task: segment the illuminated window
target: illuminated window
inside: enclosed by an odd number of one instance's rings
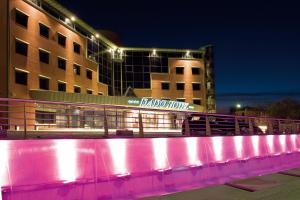
[[[192,67],[192,74],[195,75],[199,75],[200,73],[200,68],[196,67]]]
[[[44,38],[49,38],[49,29],[50,31],[49,27],[48,27],[43,24],[39,23],[40,35],[41,36],[46,37]]]
[[[58,82],[58,91],[62,92],[66,92],[66,83],[62,82]]]
[[[185,98],[177,98],[176,101],[183,102],[185,102]]]
[[[28,72],[23,71],[19,70],[15,70],[15,83],[23,85],[27,85],[28,79]]]
[[[80,86],[74,86],[74,93],[81,93],[81,89]]]
[[[192,87],[194,91],[199,91],[201,88],[201,84],[199,83],[192,83]]]
[[[176,74],[184,74],[184,67],[176,67]]]
[[[66,70],[66,59],[64,59],[60,57],[58,57],[58,68],[64,70]]]
[[[66,45],[66,37],[59,33],[57,33],[57,41],[60,46],[65,47]]]
[[[166,82],[161,82],[161,89],[164,90],[169,90],[170,88],[170,83]]]
[[[27,28],[28,24],[28,16],[22,12],[18,10],[16,10],[16,12],[15,19],[16,23]]]
[[[91,80],[92,80],[92,70],[87,69],[86,72],[86,77]]]
[[[49,78],[44,77],[40,76],[39,79],[39,88],[45,90],[49,90]]]
[[[15,49],[16,53],[20,54],[21,55],[27,56],[28,52],[28,44],[22,41],[16,39],[15,44]]]
[[[74,64],[73,67],[74,74],[79,75],[80,75],[80,66],[76,64]]]
[[[201,105],[201,99],[193,99],[193,104],[200,105]]]
[[[80,44],[79,44],[75,42],[73,42],[73,48],[75,53],[80,54],[81,48]]]
[[[40,62],[44,63],[49,64],[49,59],[50,55],[49,52],[45,51],[46,50],[39,49],[39,58]]]
[[[41,111],[36,111],[35,114],[35,119],[37,123],[42,124],[55,124],[56,114],[55,112]]]
[[[184,90],[185,88],[185,84],[183,83],[176,83],[176,89],[179,90]]]

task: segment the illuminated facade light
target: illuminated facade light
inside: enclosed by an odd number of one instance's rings
[[[70,19],[69,18],[65,18],[65,23],[70,23]]]
[[[74,22],[75,20],[76,22],[76,18],[73,16],[72,15],[70,19],[72,19],[70,20]]]
[[[94,35],[96,36],[94,37],[99,38],[99,34],[98,33]]]
[[[185,55],[186,59],[187,58],[191,57],[190,52],[191,51],[187,51]]]
[[[151,52],[151,57],[157,57],[157,53],[156,49],[153,49],[152,54]]]
[[[241,104],[236,104],[236,108],[241,108],[242,107]]]

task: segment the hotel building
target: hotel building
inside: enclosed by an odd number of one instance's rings
[[[0,77],[2,81],[0,85],[0,98],[29,99],[44,101],[105,104],[110,105],[141,106],[142,100],[156,99],[169,101],[184,102],[189,106],[183,108],[203,112],[215,112],[216,108],[215,101],[215,88],[213,70],[214,66],[213,57],[213,46],[206,46],[195,50],[187,49],[135,48],[119,46],[97,31],[54,0],[0,0],[0,24],[2,28],[0,32],[0,47],[1,51],[0,68]],[[36,108],[30,113],[33,120],[37,117]],[[14,115],[10,114],[9,119]]]

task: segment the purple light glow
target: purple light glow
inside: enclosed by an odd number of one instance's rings
[[[32,199],[37,196],[47,200],[59,199],[70,200],[78,198],[78,194],[83,199],[129,199],[147,196],[164,194],[173,191],[180,191],[189,189],[205,187],[214,184],[224,183],[231,180],[235,177],[243,178],[276,172],[300,166],[299,140],[300,135],[262,135],[260,136],[235,136],[213,137],[164,138],[123,139],[71,140],[30,140],[0,141],[0,183],[4,192],[2,198],[7,199],[21,200]],[[224,165],[225,161],[233,161]],[[32,161],[38,161],[33,166]],[[206,167],[197,167],[202,165]]]

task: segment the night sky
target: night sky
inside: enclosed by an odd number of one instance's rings
[[[96,29],[112,30],[120,35],[125,46],[138,47],[185,48],[195,49],[208,44],[213,44],[215,48],[215,63],[217,106],[221,110],[225,107],[239,103],[246,105],[264,104],[279,99],[287,97],[300,99],[300,18],[299,5],[288,0],[279,2],[269,1],[206,1],[194,0],[176,1],[158,0],[145,1],[141,0],[121,1],[104,1],[60,0],[59,2]]]

